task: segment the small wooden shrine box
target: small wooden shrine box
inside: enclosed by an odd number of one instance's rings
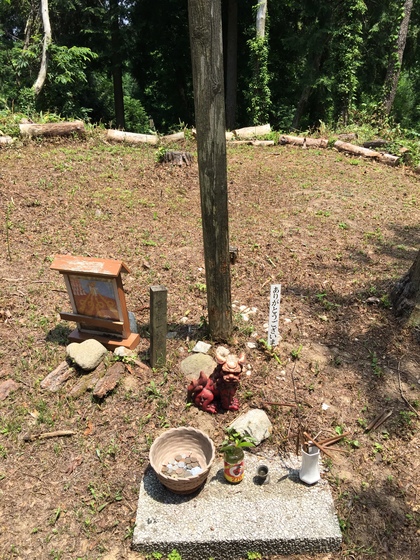
[[[77,322],[77,328],[69,336],[69,340],[73,342],[81,342],[90,338],[96,339],[106,347],[112,350],[119,346],[123,346],[133,350],[139,343],[140,339],[139,334],[131,333],[129,319],[121,277],[121,273],[128,273],[129,269],[122,261],[66,255],[56,255],[50,269],[57,270],[63,275],[72,306],[73,313],[60,312],[60,317],[64,320]]]

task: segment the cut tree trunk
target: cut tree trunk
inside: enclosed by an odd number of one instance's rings
[[[233,141],[229,141],[229,145],[243,145],[264,146],[271,146],[275,145],[275,142],[271,140],[267,141],[259,140],[231,140]]]
[[[380,148],[386,146],[389,142],[385,140],[380,139],[376,139],[378,140],[368,141],[363,143],[363,147],[368,148]]]
[[[184,140],[185,138],[185,136],[184,131],[180,131],[182,132],[175,133],[168,135],[163,136],[160,140],[164,143],[176,142],[180,140]]]
[[[398,281],[392,290],[390,295],[393,306],[394,312],[396,316],[404,317],[408,319],[408,323],[414,326],[420,325],[420,251],[419,251],[416,258],[409,271],[405,274],[403,278]]]
[[[271,128],[270,124],[265,124],[267,125],[262,125],[243,128],[234,130],[233,133],[236,137],[241,138],[250,138],[258,136],[262,136],[271,133]]]
[[[5,144],[11,144],[13,142],[13,138],[9,136],[0,136],[0,145]]]
[[[279,144],[283,145],[286,144],[299,145],[303,147],[313,147],[328,148],[328,140],[323,138],[317,139],[313,138],[301,137],[290,136],[286,135],[282,135],[279,140]]]
[[[334,146],[337,150],[350,153],[355,155],[373,159],[380,161],[389,165],[395,166],[398,165],[400,158],[397,156],[390,154],[386,154],[373,150],[341,141],[335,141]]]
[[[157,135],[153,135],[134,133],[127,132],[111,129],[107,129],[107,139],[120,142],[132,143],[133,144],[146,143],[155,145],[159,144],[159,138]]]
[[[74,121],[72,122],[65,122],[41,124],[33,124],[25,123],[19,125],[21,136],[30,138],[40,136],[48,137],[61,136],[68,136],[75,134],[82,137],[85,133],[84,123],[81,121]]]

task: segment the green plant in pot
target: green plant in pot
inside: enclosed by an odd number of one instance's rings
[[[224,476],[227,481],[234,484],[238,483],[244,478],[244,448],[255,446],[255,438],[245,434],[241,434],[232,428],[225,429],[226,434],[220,448],[224,455]]]

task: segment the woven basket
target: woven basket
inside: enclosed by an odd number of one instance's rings
[[[181,427],[168,430],[156,439],[152,444],[149,455],[150,463],[156,474],[158,479],[168,489],[177,494],[190,494],[199,488],[205,481],[207,477],[211,466],[215,457],[215,448],[211,439],[205,434],[199,430],[191,427]],[[174,479],[162,473],[162,466],[168,462],[172,461],[177,454],[187,454],[192,453],[199,461],[202,472],[196,475],[185,478]]]

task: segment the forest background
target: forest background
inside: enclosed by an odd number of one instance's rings
[[[275,130],[313,131],[324,125],[333,126],[366,123],[382,128],[385,119],[401,129],[410,139],[417,140],[419,132],[420,90],[419,45],[420,7],[414,0],[316,0],[292,1],[222,0],[225,64],[226,122],[228,129],[269,122]],[[188,26],[188,0],[108,0],[1,0],[0,5],[0,110],[2,114],[24,114],[30,119],[41,114],[46,121],[58,115],[62,118],[80,118],[91,123],[138,132],[147,132],[151,129],[163,133],[194,125],[194,106]],[[39,77],[44,64],[45,77]]]

